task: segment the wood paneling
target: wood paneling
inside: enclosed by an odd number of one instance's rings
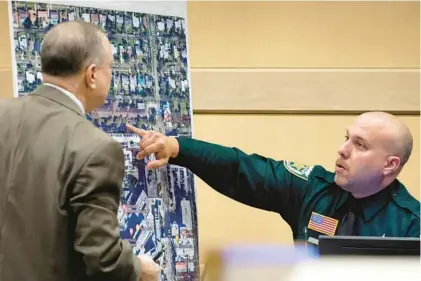
[[[12,98],[13,96],[13,85],[12,72],[11,68],[0,68],[0,83],[1,87],[0,92],[0,98]]]
[[[0,1],[0,34],[2,39],[0,40],[2,41],[0,45],[0,68],[10,68],[11,66],[11,50],[10,39],[9,22],[8,5],[7,1]]]
[[[0,83],[1,87],[0,94],[0,98],[9,98],[13,97],[13,86],[12,71],[11,64],[12,66],[11,54],[10,35],[9,26],[9,22],[8,5],[7,1],[0,1],[0,34],[2,39],[2,43],[0,45]]]
[[[310,67],[323,68],[418,68],[420,60],[420,6],[419,1],[406,2],[394,1],[280,1],[190,1],[188,5],[188,14],[191,67],[196,68],[222,67],[235,68],[306,68]]]
[[[242,70],[234,69],[230,70],[192,69],[191,76],[193,95],[193,108],[195,112],[246,111],[292,112],[303,111],[333,111],[337,112],[379,110],[405,112],[419,112],[420,106],[420,70],[281,70]]]

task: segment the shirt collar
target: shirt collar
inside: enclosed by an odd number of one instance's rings
[[[368,197],[357,200],[361,205],[363,210],[364,220],[367,222],[371,220],[389,201],[395,193],[399,187],[398,181],[394,181],[393,183],[381,191],[375,194]]]
[[[67,96],[77,104],[83,114],[85,114],[85,110],[80,100],[72,93],[71,92],[56,85],[48,83],[43,83],[43,85],[49,86],[54,88],[65,94]]]
[[[359,206],[362,211],[361,214],[365,222],[370,221],[387,203],[390,199],[396,197],[399,192],[401,188],[400,182],[396,179],[387,187],[381,191],[368,197],[360,199],[355,199],[352,203],[349,201],[353,199],[351,194],[345,191],[339,187],[334,183],[334,174],[332,173],[325,172],[321,175],[317,174],[315,175],[319,177],[334,185],[342,191],[339,196],[336,205],[336,211],[340,210],[347,203],[356,204]]]
[[[359,199],[355,199],[350,193],[348,193],[347,200],[343,200],[342,204],[338,206],[338,209],[347,203],[351,205],[351,208],[355,209],[360,210],[360,215],[363,216],[364,221],[367,222],[373,219],[374,216],[383,208],[399,189],[399,183],[396,179],[393,183],[381,191],[368,197],[363,198]]]

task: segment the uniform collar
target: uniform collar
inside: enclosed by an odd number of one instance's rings
[[[388,202],[391,198],[396,199],[399,193],[402,189],[399,180],[395,179],[390,185],[381,191],[375,194],[365,198],[359,199],[355,199],[355,203],[361,207],[364,220],[366,222],[370,221]],[[334,183],[334,174],[324,170],[320,171],[322,172],[318,172],[314,175],[328,182],[334,186],[339,189],[338,200],[336,203],[336,210],[339,210],[347,203],[353,198],[351,194],[345,191],[339,187]]]
[[[397,195],[400,185],[398,180],[395,180],[393,183],[381,191],[366,198],[356,199],[349,193],[345,197],[341,205],[338,205],[338,209],[342,207],[346,203],[351,204],[353,208],[361,209],[361,214],[365,222],[368,222],[374,218],[377,214],[389,201],[392,197]]]
[[[38,87],[35,90],[32,94],[44,97],[45,98],[49,99],[58,103],[70,109],[78,114],[82,116],[84,116],[84,111],[83,106],[73,99],[71,93],[66,93],[66,90],[62,89],[57,86],[49,84],[43,84]]]

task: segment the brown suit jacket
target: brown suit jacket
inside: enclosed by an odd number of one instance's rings
[[[139,263],[127,241],[121,240],[117,215],[124,173],[124,158],[121,146],[110,137],[86,119],[76,104],[61,91],[46,85],[41,85],[31,94],[25,97],[0,101],[0,281],[64,281],[87,280],[138,281],[140,276]]]

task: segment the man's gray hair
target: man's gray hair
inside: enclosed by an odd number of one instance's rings
[[[42,73],[59,77],[64,77],[76,75],[91,63],[100,64],[105,50],[104,39],[104,34],[102,30],[95,25],[82,21],[70,21],[61,23],[54,27],[45,35],[40,52]]]

